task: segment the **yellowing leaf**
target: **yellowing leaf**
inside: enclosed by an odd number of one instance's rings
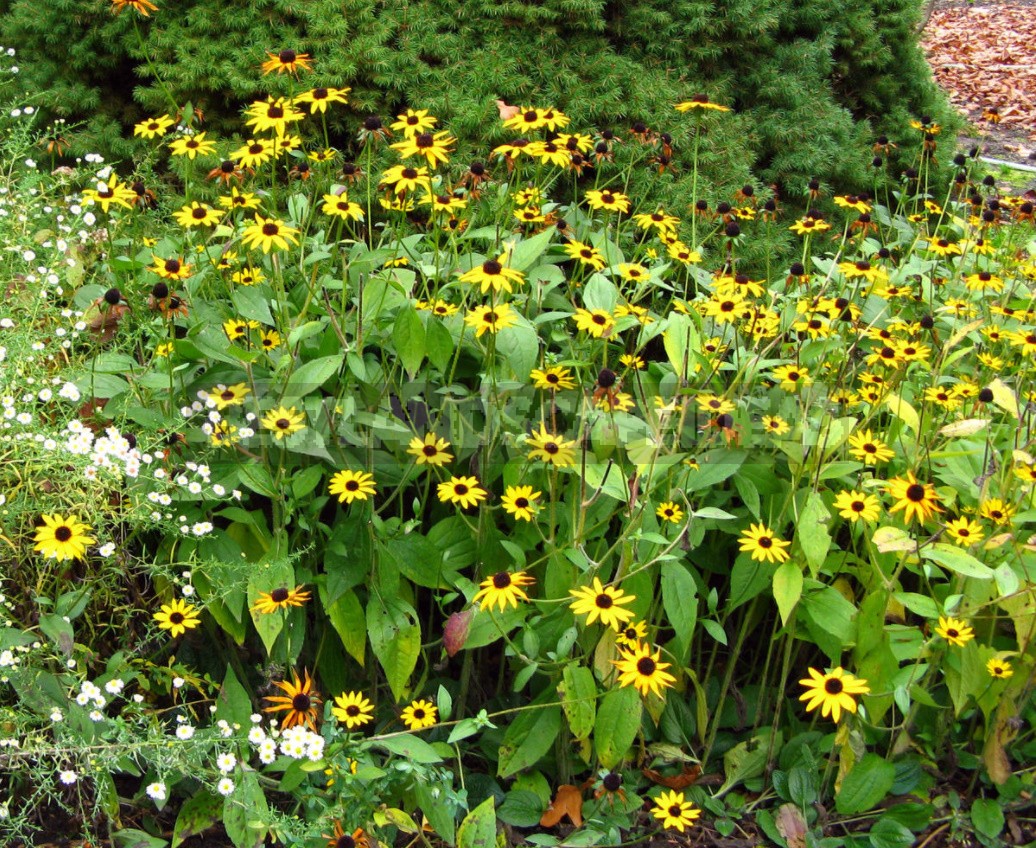
[[[1016,393],[998,378],[992,381],[988,387],[993,392],[993,403],[1010,414],[1015,418],[1019,418],[1019,411]]]
[[[581,811],[583,800],[580,789],[575,786],[567,784],[562,784],[558,788],[554,799],[544,813],[539,824],[544,827],[552,827],[558,824],[566,815],[572,824],[577,827],[582,825],[582,818]]]

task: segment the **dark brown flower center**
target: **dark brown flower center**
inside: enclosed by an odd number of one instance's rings
[[[925,500],[926,491],[924,486],[920,484],[911,484],[906,490],[906,495],[907,499],[913,502],[918,503]]]
[[[837,678],[830,678],[824,682],[824,688],[825,692],[831,695],[836,695],[842,692],[844,688],[842,681]]]
[[[360,487],[358,481],[354,480],[349,480],[344,484],[344,488],[348,491],[357,491]]]
[[[268,118],[277,120],[284,117],[284,109],[276,104],[268,108],[267,114]]]
[[[356,704],[352,704],[345,708],[346,714],[351,717],[355,717],[361,714],[361,710]]]
[[[946,631],[948,638],[957,638],[959,635],[959,631],[955,628],[947,628]]]
[[[290,428],[291,423],[288,419],[284,418],[280,418],[274,423],[277,429],[285,430]]]
[[[405,168],[401,173],[402,177],[407,180],[412,180],[418,177],[418,172],[413,168]]]
[[[168,259],[164,264],[164,269],[171,274],[175,274],[179,272],[181,265],[179,261],[175,259]]]
[[[279,52],[278,58],[281,63],[286,65],[294,63],[296,61],[297,55],[295,51],[290,49],[286,49]]]
[[[606,324],[607,320],[605,315],[595,313],[592,317],[592,320],[595,324],[602,325]]]
[[[73,535],[72,531],[69,527],[62,525],[57,528],[54,532],[55,539],[60,542],[66,542],[71,539]]]
[[[278,604],[283,603],[289,598],[290,593],[287,588],[281,587],[272,591],[270,595],[271,599]]]
[[[489,260],[482,264],[483,273],[493,276],[500,275],[502,270],[502,265],[495,260]]]
[[[423,446],[422,451],[423,455],[429,457],[435,457],[438,453],[438,448],[434,445],[427,444]]]
[[[257,142],[249,146],[248,151],[249,155],[258,155],[264,152],[264,146],[260,143]]]
[[[490,311],[485,314],[483,319],[485,323],[490,324],[494,324],[498,317],[496,311]]]
[[[457,483],[454,487],[454,491],[455,495],[459,496],[463,496],[467,494],[469,490],[468,486],[462,483]]]
[[[538,115],[536,111],[531,109],[523,113],[523,119],[526,121],[531,123],[536,121],[538,119]]]
[[[306,693],[297,693],[292,699],[292,708],[297,712],[307,712],[311,707],[311,699]]]
[[[194,219],[201,220],[207,217],[207,210],[203,207],[197,207],[192,211],[192,216]]]
[[[611,596],[606,593],[601,593],[595,596],[595,606],[600,609],[608,609],[612,607],[614,602]]]
[[[494,588],[501,591],[511,585],[512,581],[510,575],[506,572],[501,572],[494,575],[492,579]]]
[[[616,791],[622,786],[622,779],[621,775],[615,772],[610,772],[602,779],[602,784],[607,791],[612,792]]]
[[[169,616],[169,620],[171,624],[178,625],[183,623],[185,616],[180,612],[172,612]]]
[[[279,231],[279,228],[277,224],[268,222],[262,226],[262,234],[269,237],[277,235]]]
[[[767,536],[763,536],[757,540],[758,546],[765,549],[770,549],[773,545],[773,539]]]
[[[524,497],[517,497],[514,502],[515,506],[520,509],[525,509],[529,507],[530,503],[528,499]]]
[[[356,840],[350,835],[343,835],[337,839],[335,843],[335,848],[356,848]]]
[[[423,720],[426,715],[425,710],[421,708],[414,708],[412,714],[413,718],[416,720]]]
[[[548,442],[544,444],[543,449],[546,453],[553,455],[558,453],[560,449],[556,442]]]
[[[674,818],[681,818],[683,813],[682,806],[675,804],[669,807],[668,810],[669,815]]]
[[[414,140],[415,142],[415,146],[420,149],[425,149],[434,147],[434,137],[429,133],[421,133],[416,136]]]
[[[864,501],[856,500],[851,503],[850,506],[851,510],[858,513],[865,511],[866,506]]]

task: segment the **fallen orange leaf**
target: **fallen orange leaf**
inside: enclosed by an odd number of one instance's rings
[[[543,815],[539,824],[544,827],[552,827],[557,825],[566,815],[574,826],[581,826],[583,820],[581,812],[583,800],[581,790],[574,785],[564,784],[558,787],[556,796]]]

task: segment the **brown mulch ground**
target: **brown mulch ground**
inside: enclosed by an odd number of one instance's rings
[[[972,2],[957,0],[940,0],[924,32],[923,45],[937,81],[948,93],[951,101],[974,125],[972,137],[983,144],[987,155],[1015,162],[1036,165],[1036,45],[1033,35],[1036,30],[1036,7],[1031,0],[979,0]],[[991,106],[999,111],[1001,122],[997,125],[982,120],[983,112]]]

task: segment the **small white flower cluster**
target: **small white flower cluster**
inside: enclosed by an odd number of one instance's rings
[[[167,788],[164,782],[156,781],[148,785],[146,789],[146,793],[156,804],[165,801],[167,797]]]
[[[303,725],[297,725],[280,732],[280,749],[281,753],[293,759],[308,759],[315,762],[322,760],[325,741],[321,736],[311,731]]]
[[[95,708],[95,712],[106,706],[107,700],[102,693],[100,687],[91,681],[86,680],[81,683],[79,692],[75,697],[75,702],[80,706],[84,707],[92,703]],[[96,721],[103,719],[103,714],[97,712],[98,718],[94,718],[94,714],[91,712],[91,719]]]

